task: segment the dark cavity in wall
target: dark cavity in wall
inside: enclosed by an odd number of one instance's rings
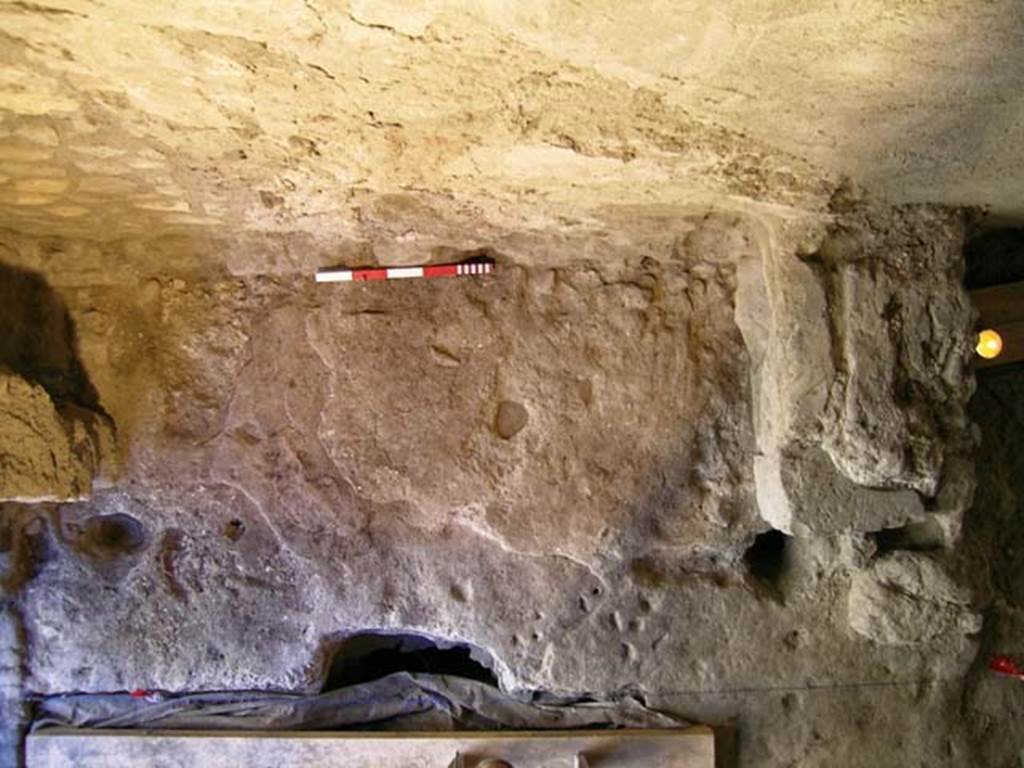
[[[79,359],[74,325],[62,299],[38,273],[0,263],[0,367],[5,367],[28,381],[41,386],[56,403],[64,402],[102,413],[97,395]]]
[[[896,527],[883,529],[873,532],[870,536],[875,545],[877,555],[883,556],[889,553],[902,550],[911,551],[923,551],[934,550],[943,548],[944,542],[943,532],[935,521],[925,520]]]
[[[1024,281],[1024,228],[1000,228],[981,231],[972,236],[965,246],[964,252],[966,265],[965,282],[968,289],[976,289],[1008,283]]]
[[[754,541],[744,554],[744,561],[750,574],[758,585],[768,589],[773,592],[779,592],[782,578],[785,572],[788,559],[789,536],[778,530],[772,529],[757,535]]]
[[[440,641],[416,634],[368,632],[348,636],[335,646],[329,660],[323,691],[328,691],[352,685],[369,682],[397,672],[424,673],[455,676],[478,681],[497,687],[498,682],[490,663],[489,653],[466,644]]]

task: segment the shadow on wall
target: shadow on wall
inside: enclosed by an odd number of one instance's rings
[[[63,301],[39,273],[0,263],[0,347],[0,364],[30,382],[41,386],[55,403],[68,403],[103,414],[98,396],[79,358],[74,324]]]
[[[1024,228],[995,228],[981,231],[969,240],[965,247],[966,272],[964,281],[969,291],[1001,284],[1024,281]]]

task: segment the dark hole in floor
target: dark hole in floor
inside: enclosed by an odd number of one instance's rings
[[[744,560],[751,575],[770,586],[776,586],[785,569],[788,543],[790,537],[780,531],[772,529],[757,535],[753,543],[746,551],[744,555]]]
[[[379,633],[357,634],[344,639],[336,647],[329,662],[323,692],[353,685],[369,682],[397,672],[424,673],[450,675],[474,680],[498,687],[498,682],[493,670],[479,659],[487,659],[487,653],[462,644],[439,643],[422,635]]]

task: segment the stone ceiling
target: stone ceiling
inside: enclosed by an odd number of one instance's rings
[[[613,2],[430,0],[410,10],[399,2],[300,0],[202,3],[190,1],[48,0],[42,4],[3,1],[0,10],[0,222],[21,233],[105,240],[177,234],[302,233],[326,248],[371,248],[380,261],[415,261],[435,248],[497,245],[528,259],[534,237],[630,239],[632,229],[651,229],[650,212],[667,217],[710,207],[745,207],[784,216],[820,210],[836,181],[846,174],[893,199],[979,205],[1008,216],[1024,211],[1024,59],[1014,53],[1024,27],[1024,10],[1015,0],[922,2],[911,0]]]

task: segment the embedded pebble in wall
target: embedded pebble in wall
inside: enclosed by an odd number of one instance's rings
[[[495,428],[499,436],[507,440],[512,438],[525,428],[529,420],[529,411],[520,403],[512,401],[502,401],[498,407],[495,424]]]

